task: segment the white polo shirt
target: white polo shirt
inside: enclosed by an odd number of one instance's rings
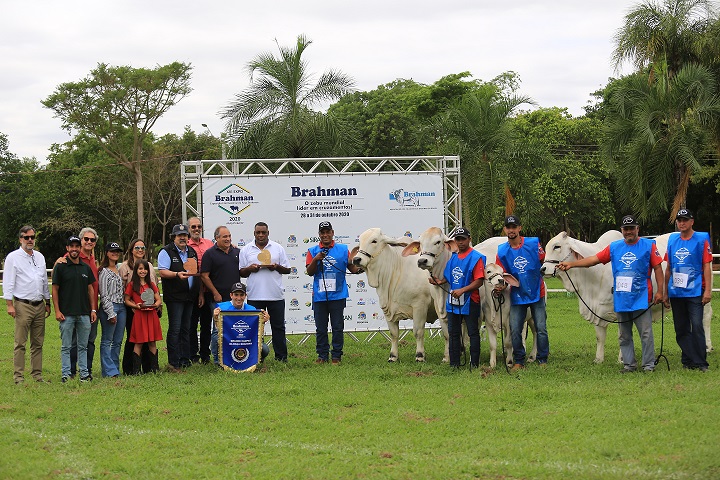
[[[272,271],[266,268],[262,268],[257,272],[250,273],[247,282],[247,299],[253,301],[272,301],[284,299],[284,289],[282,283],[282,274],[276,271]],[[253,242],[242,247],[239,257],[239,268],[244,268],[254,264],[259,264],[258,255],[262,250]],[[270,239],[264,249],[270,252],[271,257],[270,263],[274,264],[276,263],[288,269],[289,263],[284,247]]]

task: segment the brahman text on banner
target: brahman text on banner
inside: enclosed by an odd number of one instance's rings
[[[417,238],[429,226],[442,226],[444,221],[443,178],[440,173],[404,173],[344,175],[324,175],[241,177],[226,176],[204,177],[202,185],[204,237],[211,238],[215,227],[225,224],[231,231],[233,243],[241,248],[253,240],[254,225],[260,221],[269,225],[270,238],[284,247],[290,261],[291,273],[282,277],[285,289],[287,333],[314,333],[315,329],[311,300],[313,279],[305,274],[305,259],[308,248],[319,242],[318,225],[322,220],[331,222],[336,235],[335,242],[347,244],[351,250],[358,242],[358,236],[368,228],[379,227],[388,235],[396,237],[407,236]],[[366,274],[356,275],[348,274],[347,280],[350,294],[345,311],[345,331],[385,330],[387,326],[374,289],[368,285]],[[412,326],[411,321],[403,321],[401,327]]]

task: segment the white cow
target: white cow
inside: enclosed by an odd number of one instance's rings
[[[497,334],[500,330],[500,315],[502,314],[506,360],[512,366],[512,344],[509,327],[509,290],[503,293],[508,304],[503,304],[503,311],[495,310],[491,296],[493,287],[503,280],[502,268],[492,263],[492,266],[486,265],[486,282],[479,290],[482,308],[483,317],[486,323],[490,348],[490,367],[494,368],[496,364]],[[411,255],[420,252],[417,262],[418,267],[429,271],[434,278],[442,279],[445,267],[453,252],[457,250],[454,240],[447,237],[439,227],[431,227],[421,234],[419,241],[411,243],[405,249],[402,255]],[[507,241],[507,237],[494,237],[473,247],[486,256],[489,262],[494,262],[497,251],[497,246]],[[500,269],[500,276],[492,279],[494,283],[489,282],[488,266],[491,274],[495,273],[496,269]],[[530,357],[530,361],[535,360],[537,345],[536,339]],[[442,286],[436,286],[443,298],[446,296],[446,291],[442,290]],[[499,305],[496,299],[494,305]],[[534,322],[532,326],[534,332]]]
[[[425,322],[433,322],[439,318],[446,342],[443,362],[449,360],[447,324],[447,317],[445,309],[445,300],[429,282],[429,273],[417,268],[416,258],[402,255],[402,251],[413,240],[406,237],[395,239],[383,234],[379,228],[370,228],[359,236],[359,246],[354,248],[352,254],[352,263],[367,271],[368,283],[377,290],[380,304],[387,321],[391,339],[391,348],[389,362],[398,361],[399,320],[413,319],[413,331],[416,341],[416,361],[425,361],[424,339]]]
[[[564,261],[573,261],[592,256],[601,251],[613,241],[624,238],[618,230],[612,230],[605,233],[594,243],[588,243],[569,237],[566,232],[562,232],[551,239],[545,247],[546,255],[541,271],[546,276],[552,276],[557,275],[561,280],[565,289],[571,292],[575,292],[575,287],[582,300],[578,299],[580,315],[595,326],[597,344],[596,349],[595,363],[603,363],[605,355],[605,347],[608,322],[602,319],[616,320],[612,295],[613,281],[611,264],[600,264],[587,268],[578,268],[565,272],[556,271],[557,263]],[[590,309],[597,314],[591,313]]]
[[[572,261],[595,255],[612,242],[623,238],[619,231],[609,231],[604,234],[594,243],[587,243],[571,238],[563,231],[546,244],[546,257],[542,269],[545,276],[555,275],[559,277],[568,291],[573,292],[577,289],[579,306],[580,314],[595,326],[597,343],[595,363],[603,363],[608,322],[597,316],[613,321],[617,318],[614,311],[612,290],[613,284],[611,264],[601,264],[588,268],[579,268],[564,272],[556,271],[555,266],[562,261]],[[713,348],[709,337],[712,308],[709,303],[704,310],[704,325],[706,333],[708,352]],[[664,257],[669,233],[655,238],[660,255]],[[656,322],[660,317],[662,311],[660,305],[652,307],[653,318]],[[656,288],[654,275],[652,275],[653,288]],[[590,313],[591,308],[597,315]],[[665,262],[663,262],[663,273],[665,269]]]
[[[499,245],[508,241],[507,237],[492,237],[472,247],[477,251],[486,256],[488,262],[485,266],[485,281],[481,290],[482,308],[483,316],[487,330],[490,349],[490,365],[492,369],[496,366],[497,344],[497,336],[502,328],[504,351],[505,349],[505,361],[508,366],[513,366],[513,351],[510,327],[510,288],[505,288],[500,298],[493,297],[494,287],[505,283],[517,285],[517,281],[512,275],[504,273],[503,268],[494,263],[496,258]],[[529,309],[528,308],[523,332],[524,339],[528,325],[533,333],[533,345],[527,357],[528,362],[533,362],[537,355],[537,332]]]

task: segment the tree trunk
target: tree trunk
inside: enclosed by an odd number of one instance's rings
[[[144,206],[143,191],[143,177],[139,165],[134,164],[133,172],[135,176],[136,184],[137,210],[137,216],[138,238],[145,240]]]

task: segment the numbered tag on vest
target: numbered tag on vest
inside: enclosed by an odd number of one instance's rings
[[[450,304],[454,306],[463,306],[465,302],[464,299],[465,294],[461,294],[460,297],[457,298],[451,295],[450,296]]]
[[[319,281],[319,292],[336,292],[336,278],[321,278]]]
[[[673,284],[673,288],[687,288],[688,285],[689,275],[685,273],[673,272],[673,278],[672,276]]]
[[[632,290],[633,277],[621,276],[616,277],[615,291],[620,292],[631,292]]]

